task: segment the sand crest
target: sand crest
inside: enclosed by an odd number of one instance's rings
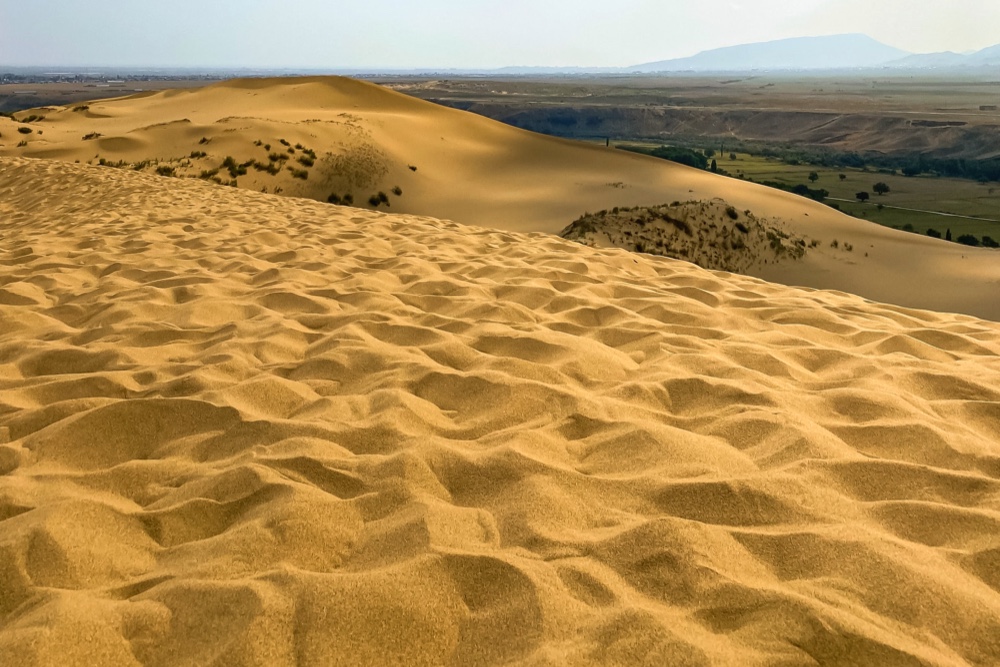
[[[968,317],[886,306],[841,293],[794,289],[616,249],[595,249],[549,236],[486,230],[421,217],[381,214],[116,170],[26,159],[1,159],[0,181],[0,664],[37,665],[816,665],[990,665],[1000,650],[1000,325]]]

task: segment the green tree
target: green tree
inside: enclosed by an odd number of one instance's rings
[[[717,173],[718,169],[717,161],[714,159],[712,159],[710,168],[713,173]]]
[[[856,193],[856,197],[859,201],[863,203],[867,201],[870,197],[870,195],[866,192],[864,191]]]
[[[845,181],[847,177],[846,174],[842,173],[840,173],[839,176],[839,178],[841,182]]]
[[[810,181],[814,183],[818,180],[819,180],[819,174],[814,171],[810,173],[808,177]]]
[[[883,182],[877,182],[873,187],[873,191],[880,196],[888,193],[891,189],[889,185]]]

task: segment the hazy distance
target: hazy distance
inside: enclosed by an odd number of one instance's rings
[[[1000,4],[992,0],[953,0],[947,3],[915,3],[908,0],[647,0],[484,0],[472,3],[462,0],[371,0],[366,3],[258,0],[205,2],[138,3],[121,0],[37,0],[31,3],[0,0],[0,66],[117,66],[300,68],[490,68],[516,65],[547,66],[620,67],[689,56],[709,49],[800,36],[864,33],[888,45],[914,53],[969,52],[1000,43]]]

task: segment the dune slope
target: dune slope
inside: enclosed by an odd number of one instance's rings
[[[596,250],[553,237],[476,229],[414,216],[386,215],[108,169],[23,159],[0,161],[0,664],[41,665],[712,665],[990,665],[1000,651],[1000,324],[878,304],[843,294],[793,289],[615,249]]]
[[[0,117],[0,156],[23,156],[106,164],[174,177],[203,178],[252,190],[320,200],[351,198],[355,206],[372,208],[371,197],[379,208],[507,230],[558,233],[583,214],[612,208],[720,200],[784,230],[792,237],[815,239],[819,245],[798,262],[763,256],[745,272],[774,282],[850,292],[880,301],[1000,320],[1000,301],[994,297],[1000,281],[998,254],[888,229],[855,219],[801,197],[641,155],[530,133],[466,112],[442,107],[363,82],[337,77],[232,80],[200,89],[148,93],[74,107],[46,108],[16,114],[26,125]],[[717,221],[709,217],[691,220],[705,229]],[[703,248],[689,258],[711,252]]]

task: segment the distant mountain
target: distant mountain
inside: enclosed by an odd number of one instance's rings
[[[971,54],[960,54],[949,52],[913,55],[887,63],[887,67],[898,69],[941,69],[952,70],[1000,66],[1000,44]]]
[[[1000,65],[1000,44],[984,49],[967,57],[967,64],[974,66],[996,65]]]
[[[922,54],[916,54],[885,64],[889,67],[905,69],[950,68],[963,65],[966,61],[968,56],[952,52],[938,52],[940,53]]]
[[[727,47],[702,52],[692,57],[649,63],[628,68],[632,72],[730,71],[849,69],[877,67],[907,57],[909,53],[881,43],[868,36],[859,34],[796,38]]]

